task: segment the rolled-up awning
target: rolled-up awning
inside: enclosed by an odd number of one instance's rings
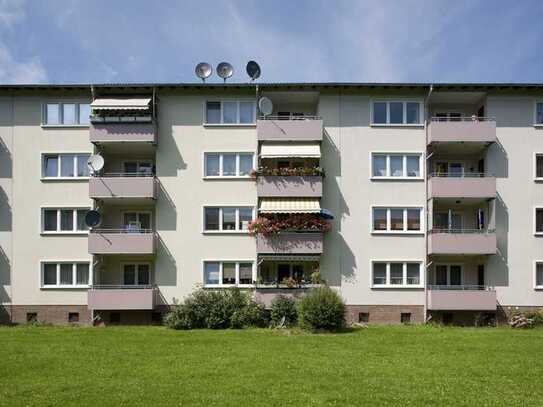
[[[320,256],[298,255],[289,255],[280,254],[276,255],[258,255],[259,264],[263,261],[279,261],[308,262],[312,261],[313,262],[320,262]]]
[[[280,144],[276,143],[262,143],[260,154],[261,158],[273,158],[296,157],[304,157],[321,158],[320,143],[284,143]]]
[[[94,110],[149,110],[150,108],[151,98],[99,98],[94,100],[91,104],[91,108]]]
[[[262,213],[320,213],[320,200],[317,198],[262,198],[260,204],[259,211]]]

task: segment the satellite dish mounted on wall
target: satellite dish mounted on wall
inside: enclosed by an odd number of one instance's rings
[[[258,106],[260,111],[262,115],[266,116],[270,115],[273,111],[273,104],[271,100],[269,98],[265,97],[261,97],[258,102]]]
[[[233,75],[234,71],[234,70],[231,64],[226,62],[222,62],[217,65],[216,71],[218,76],[221,77],[226,83],[226,79],[231,77]]]
[[[95,173],[100,171],[104,166],[104,159],[101,155],[97,154],[90,156],[87,162],[87,164],[91,172]]]
[[[209,63],[203,62],[197,64],[195,68],[195,72],[196,76],[200,78],[204,82],[212,73],[212,67]]]
[[[90,210],[86,213],[85,218],[85,223],[88,227],[92,228],[100,225],[102,218],[101,220],[101,215],[98,211],[94,210]]]
[[[259,64],[256,62],[252,60],[248,62],[246,67],[246,71],[248,75],[251,79],[253,81],[260,77],[261,71]]]

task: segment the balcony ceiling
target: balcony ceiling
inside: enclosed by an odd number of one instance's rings
[[[303,91],[296,91],[294,92],[262,92],[261,96],[266,96],[272,100],[274,104],[280,105],[293,104],[311,104],[316,106],[318,104],[319,92]]]
[[[486,96],[486,92],[457,92],[453,91],[447,92],[433,91],[429,98],[429,104],[451,104],[460,105],[464,104],[471,105],[475,104],[480,101]]]

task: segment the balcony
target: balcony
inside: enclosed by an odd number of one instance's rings
[[[323,135],[323,122],[321,118],[316,116],[290,117],[268,116],[257,120],[257,136],[259,141],[322,141]]]
[[[255,295],[255,300],[264,305],[266,308],[270,308],[273,301],[276,297],[281,296],[287,297],[295,299],[299,299],[308,293],[310,289],[321,285],[305,285],[307,286],[292,288],[283,288],[261,287],[256,286],[254,297]]]
[[[496,233],[492,230],[465,229],[453,230],[446,230],[434,229],[429,231],[428,240],[428,255],[489,255],[496,254],[497,246]]]
[[[157,292],[156,288],[152,286],[92,286],[88,291],[88,308],[92,310],[151,310],[155,309]]]
[[[322,176],[258,176],[257,181],[257,193],[259,197],[275,197],[279,198],[284,197],[322,197]]]
[[[89,181],[89,197],[95,199],[122,199],[131,198],[156,199],[156,182],[155,177],[151,175],[131,174],[106,174],[102,176],[91,177]]]
[[[441,143],[471,143],[488,144],[496,142],[496,123],[494,119],[486,118],[461,117],[452,119],[432,118],[428,126],[428,144]]]
[[[323,233],[319,232],[286,232],[270,235],[257,235],[256,239],[257,245],[257,252],[263,254],[321,254],[323,251]]]
[[[435,311],[439,310],[448,311],[496,311],[497,305],[496,291],[488,287],[480,286],[430,286],[427,292],[428,304],[428,309]]]
[[[89,234],[88,241],[88,249],[90,254],[98,255],[113,254],[128,254],[151,255],[155,253],[156,249],[156,235],[153,231],[149,230],[109,229],[92,229]]]
[[[460,175],[456,174],[442,174],[437,173],[430,176],[428,185],[429,197],[434,198],[492,198],[496,197],[496,178],[492,176],[488,176],[484,174],[476,173],[468,173]]]
[[[106,121],[102,122],[92,121],[90,125],[90,142],[98,144],[119,143],[141,143],[156,144],[157,140],[157,134],[156,123],[151,121],[143,122],[134,121],[128,122],[108,122]]]

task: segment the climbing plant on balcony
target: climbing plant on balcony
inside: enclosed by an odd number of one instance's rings
[[[254,235],[271,235],[283,232],[324,232],[329,230],[331,226],[329,222],[316,214],[307,213],[309,214],[269,214],[261,215],[249,224],[249,232]]]

